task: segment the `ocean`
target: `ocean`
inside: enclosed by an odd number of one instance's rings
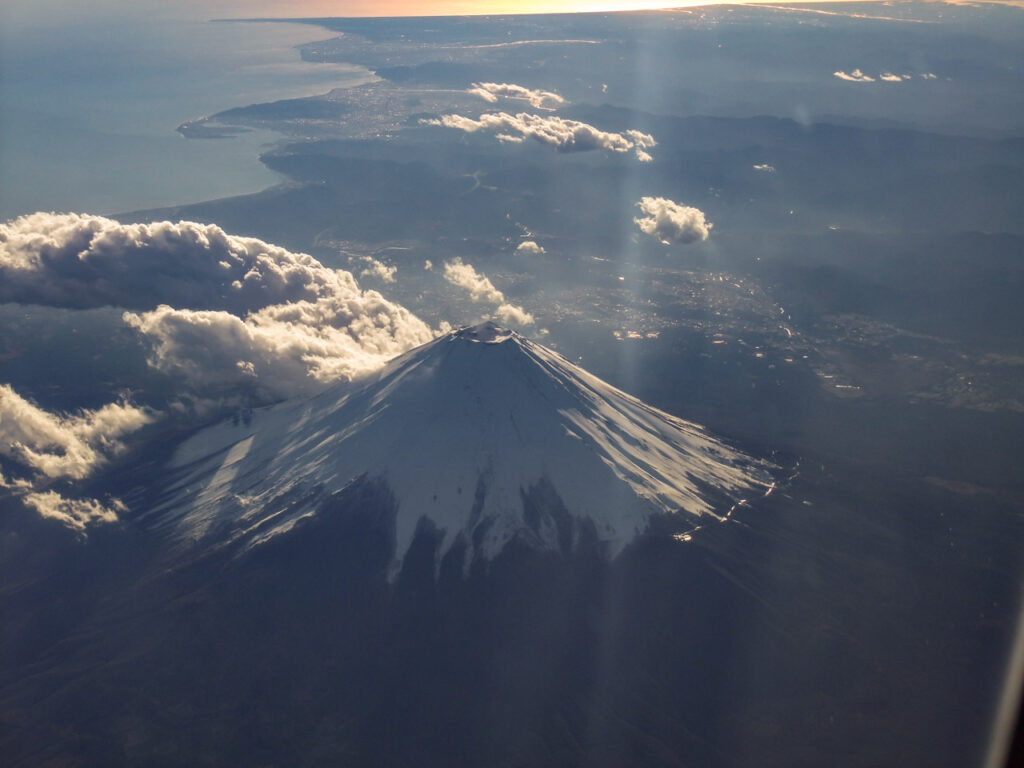
[[[257,160],[262,149],[282,137],[268,132],[255,132],[228,139],[186,139],[174,130],[183,122],[230,108],[285,98],[313,95],[373,80],[372,72],[354,65],[302,62],[296,45],[332,36],[332,32],[309,24],[152,19],[136,14],[122,19],[110,16],[72,24],[0,25],[0,221],[39,210],[107,214],[200,201],[258,191],[282,180]]]

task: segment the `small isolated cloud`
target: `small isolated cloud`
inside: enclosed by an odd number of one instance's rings
[[[151,411],[125,402],[108,404],[97,410],[84,410],[74,414],[64,415],[47,412],[22,397],[9,385],[0,385],[0,455],[15,460],[47,478],[76,480],[86,477],[109,458],[124,449],[120,438],[152,422],[155,417]]]
[[[775,173],[776,169],[773,165],[769,164],[756,164],[752,166],[754,171],[766,173]]]
[[[503,303],[496,308],[495,315],[503,324],[508,325],[520,325],[518,326],[530,325],[534,323],[534,317],[521,307],[508,303]]]
[[[865,74],[859,69],[854,69],[851,73],[847,73],[844,71],[837,71],[833,73],[835,77],[846,81],[853,82],[866,83],[875,82],[875,78]]]
[[[465,289],[474,301],[482,302],[503,303],[505,298],[502,292],[497,289],[487,277],[477,272],[473,266],[464,262],[459,256],[444,264],[444,277],[449,283]]]
[[[664,244],[680,243],[687,244],[707,240],[713,225],[705,220],[705,214],[697,208],[681,205],[669,199],[661,197],[644,197],[636,204],[641,210],[643,216],[634,218],[634,221],[644,233],[657,237]]]
[[[495,314],[504,324],[527,325],[534,323],[534,317],[522,308],[508,302],[502,292],[498,290],[486,276],[478,273],[472,265],[464,263],[460,257],[444,263],[444,277],[449,283],[466,290],[474,301],[496,304]]]
[[[386,283],[394,283],[396,279],[397,266],[390,266],[385,264],[379,260],[369,256],[364,256],[359,259],[367,266],[360,273],[360,277],[374,277]]]
[[[536,109],[552,110],[565,103],[565,99],[556,93],[548,91],[529,89],[519,85],[504,83],[473,83],[473,87],[467,92],[481,98],[490,103],[496,103],[499,97],[526,101]]]
[[[902,75],[894,74],[890,72],[887,72],[880,74],[879,79],[885,82],[893,82],[900,83],[904,81],[904,77]]]
[[[922,73],[920,76],[924,79],[928,80],[932,80],[937,79],[937,75],[933,74],[935,73]]]
[[[511,115],[503,112],[480,115],[479,120],[454,114],[445,115],[438,119],[421,119],[421,124],[454,128],[467,132],[486,131],[495,133],[499,139],[505,141],[520,142],[525,138],[530,138],[543,144],[554,147],[561,152],[584,151],[603,149],[616,152],[636,151],[641,159],[650,159],[650,154],[644,151],[657,145],[652,136],[635,130],[628,131],[624,134],[603,131],[587,123],[553,116],[545,116],[522,113]]]
[[[656,146],[656,142],[652,136],[636,130],[628,130],[626,133],[627,137],[634,142],[636,158],[641,162],[648,163],[653,161],[653,156],[645,150]]]
[[[525,240],[517,246],[516,251],[520,253],[538,255],[543,254],[547,251],[533,240]]]
[[[430,271],[433,269],[433,265],[432,261],[428,259],[429,260],[425,260],[424,265],[424,269],[428,271]]]

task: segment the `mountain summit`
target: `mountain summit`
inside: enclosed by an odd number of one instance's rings
[[[543,549],[569,550],[584,536],[602,543],[613,557],[660,515],[682,515],[693,529],[706,519],[723,519],[745,496],[764,493],[772,481],[765,464],[728,447],[695,425],[652,408],[577,367],[553,351],[491,322],[451,332],[399,357],[371,377],[332,388],[311,399],[287,402],[255,412],[248,426],[225,422],[197,433],[179,448],[171,463],[169,484],[161,504],[146,517],[175,535],[181,545],[215,545],[234,541],[250,548],[287,533],[303,519],[329,513],[327,501],[370,479],[387,490],[387,506],[394,510],[395,564],[400,565],[420,526],[431,522],[441,538],[441,556],[458,543],[467,548],[466,565],[475,557],[492,558],[515,538]]]

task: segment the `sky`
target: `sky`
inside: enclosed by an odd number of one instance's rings
[[[0,5],[0,20],[5,24],[50,26],[58,19],[62,23],[79,23],[111,13],[141,15],[157,18],[274,17],[279,18],[367,16],[410,16],[528,13],[587,12],[649,9],[718,4],[704,0],[550,0],[94,0],[85,4],[79,0],[4,0]],[[1024,6],[1024,0],[992,0],[1001,4]],[[751,3],[786,4],[785,0],[747,0]],[[839,2],[843,0],[808,0],[815,3]],[[952,0],[952,4],[960,4],[960,0]]]
[[[48,26],[59,20],[63,23],[80,23],[117,14],[163,18],[205,18],[272,17],[276,18],[382,16],[417,16],[504,13],[533,13],[626,10],[659,7],[657,0],[494,0],[485,3],[478,0],[136,0],[95,0],[85,3],[75,0],[4,0],[0,5],[0,17],[5,23],[20,26]],[[690,0],[675,3],[661,2],[660,7],[700,4]]]

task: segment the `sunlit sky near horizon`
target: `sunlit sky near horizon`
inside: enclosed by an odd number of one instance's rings
[[[323,17],[365,17],[551,13],[650,10],[724,4],[753,4],[800,5],[847,2],[849,0],[807,0],[787,3],[783,0],[751,0],[721,3],[704,0],[678,0],[674,3],[655,0],[284,0],[93,0],[89,3],[78,0],[4,0],[0,5],[0,19],[6,24],[25,24],[49,26],[80,22],[114,13],[159,18],[273,17],[282,18]],[[989,0],[994,3],[1024,7],[1024,0]],[[932,0],[952,4],[962,4],[968,0]],[[882,0],[858,0],[889,5],[900,4]]]

